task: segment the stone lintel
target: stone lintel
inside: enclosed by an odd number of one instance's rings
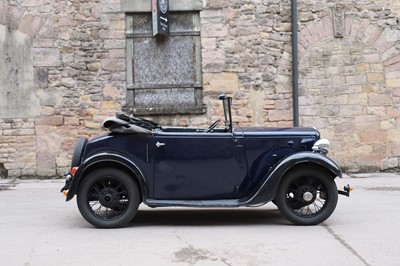
[[[203,6],[202,0],[169,0],[170,9],[168,10],[173,11],[198,11],[202,10]],[[122,0],[122,11],[125,12],[151,12],[151,1],[147,0],[134,0],[136,1],[128,0]]]

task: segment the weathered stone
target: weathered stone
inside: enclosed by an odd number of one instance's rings
[[[121,98],[121,94],[118,88],[110,84],[106,84],[103,89],[103,95],[105,100],[117,100]]]
[[[60,52],[58,49],[54,48],[34,48],[33,51],[33,60],[34,66],[59,66],[61,63],[61,57]]]
[[[226,59],[224,51],[220,49],[215,49],[217,50],[211,50],[207,51],[207,56],[204,56],[203,59],[202,64],[203,62],[203,68],[205,72],[221,72],[224,68]]]
[[[0,17],[7,20],[0,24],[8,25],[9,28],[15,30],[13,29],[18,29],[19,25],[24,13],[24,11],[20,8],[13,6],[8,6],[7,12],[6,12],[2,14],[0,13]]]
[[[94,62],[92,63],[88,63],[87,65],[87,69],[91,71],[98,71],[100,69],[101,65],[102,64],[98,62]]]
[[[55,155],[52,153],[43,153],[37,155],[37,174],[40,176],[44,176],[51,177],[55,176],[56,172],[56,166]]]
[[[216,38],[226,37],[228,34],[228,28],[226,25],[222,24],[206,24],[202,26],[202,37],[203,35],[206,38],[218,37]]]
[[[46,88],[48,85],[48,72],[46,68],[41,68],[37,67],[35,68],[34,69],[34,85],[38,88]]]
[[[372,72],[367,74],[367,80],[370,82],[380,82],[384,81],[384,73],[378,72]]]

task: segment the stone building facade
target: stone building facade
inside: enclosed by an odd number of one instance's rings
[[[73,146],[79,136],[91,137],[103,133],[100,125],[103,119],[121,110],[148,116],[164,125],[179,126],[206,126],[221,116],[222,110],[217,98],[220,93],[233,95],[233,119],[238,125],[269,126],[293,126],[293,119],[291,73],[291,0],[170,0],[170,12],[177,15],[174,35],[168,40],[151,39],[146,32],[134,32],[141,25],[147,27],[145,15],[151,13],[151,0],[0,0],[0,168],[10,176],[51,176],[64,174],[70,162]],[[396,0],[298,0],[299,50],[300,126],[316,126],[332,143],[331,157],[346,169],[352,171],[385,169],[399,166],[400,144],[400,2]],[[152,82],[145,70],[157,64],[140,60],[136,49],[142,44],[143,50],[155,44],[164,45],[169,53],[178,53],[176,61],[169,62],[171,67],[179,65],[168,73],[173,76],[175,70],[195,77],[189,85],[184,82],[167,84],[167,89],[160,88],[145,91],[146,86],[163,87]],[[175,51],[169,42],[174,36],[184,47]],[[185,52],[192,68],[180,67],[179,57],[184,58]],[[169,97],[177,101],[168,103],[162,102]],[[149,55],[149,60],[163,61]],[[187,29],[188,21],[194,25]]]

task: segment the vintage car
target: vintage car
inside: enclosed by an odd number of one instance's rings
[[[180,206],[189,207],[214,207],[218,208],[247,206],[249,207],[260,206],[271,201],[277,205],[283,216],[293,223],[299,225],[312,225],[320,223],[327,219],[335,209],[339,194],[349,195],[351,189],[348,185],[342,190],[338,190],[334,179],[342,176],[341,168],[326,156],[329,149],[329,140],[320,139],[320,134],[315,128],[273,128],[233,126],[231,112],[232,97],[219,96],[223,103],[225,114],[225,128],[217,128],[220,118],[207,128],[164,128],[154,122],[141,118],[119,114],[104,121],[103,126],[109,129],[109,133],[89,141],[84,138],[79,139],[74,150],[70,172],[67,176],[66,185],[63,189],[67,202],[77,195],[77,204],[80,212],[85,219],[94,226],[103,228],[120,227],[129,223],[134,217],[141,203],[154,207]]]

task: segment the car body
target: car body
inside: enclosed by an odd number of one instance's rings
[[[75,148],[72,162],[71,171],[68,175],[65,188],[67,202],[77,195],[78,207],[84,218],[97,227],[118,227],[126,225],[134,216],[140,203],[153,207],[179,206],[194,207],[225,207],[258,206],[273,201],[285,217],[296,224],[317,224],[328,218],[336,207],[338,192],[334,179],[342,176],[341,168],[326,156],[329,149],[329,142],[320,138],[320,134],[316,129],[299,127],[291,128],[233,127],[231,115],[231,97],[220,96],[224,106],[225,116],[225,128],[216,128],[219,119],[207,129],[197,128],[164,128],[151,121],[131,116],[119,115],[106,121],[103,125],[112,131],[89,141],[83,138],[79,140]],[[349,187],[338,193],[349,195]]]

